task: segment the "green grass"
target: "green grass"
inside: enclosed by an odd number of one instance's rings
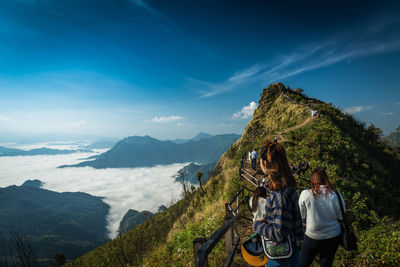
[[[117,266],[128,265],[137,266],[141,264],[143,256],[156,245],[160,243],[164,243],[167,239],[169,231],[176,220],[178,218],[186,211],[189,204],[189,200],[181,200],[163,212],[153,217],[127,233],[122,235],[103,246],[101,246],[68,264],[66,266]]]

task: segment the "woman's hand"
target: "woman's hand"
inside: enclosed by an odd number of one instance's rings
[[[265,218],[261,218],[257,220],[259,222],[263,222],[268,223],[266,219]]]

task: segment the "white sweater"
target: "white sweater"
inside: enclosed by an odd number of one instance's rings
[[[319,240],[332,238],[339,235],[341,231],[339,224],[337,220],[342,218],[340,207],[336,193],[334,191],[330,191],[325,199],[325,185],[320,185],[321,195],[315,198],[310,189],[302,191],[299,198],[299,206],[302,219],[306,219],[306,229],[305,234],[309,237],[313,239]],[[345,204],[342,195],[339,193],[344,208],[345,210]]]
[[[266,201],[268,201],[264,198],[260,197],[258,199],[258,207],[256,212],[252,212],[253,214],[253,222],[255,222],[257,220],[266,216],[266,209],[265,211]],[[252,210],[252,201],[253,197],[250,197],[249,202],[250,207]]]

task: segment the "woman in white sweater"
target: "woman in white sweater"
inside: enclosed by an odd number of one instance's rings
[[[254,196],[249,199],[249,204],[253,214],[253,223],[259,219],[264,219],[266,212],[265,208],[266,204],[267,193],[266,192],[266,188],[262,186],[259,187],[258,186],[254,192]]]
[[[341,229],[338,220],[342,219],[339,201],[333,186],[329,181],[328,177],[324,169],[320,168],[316,168],[311,175],[311,189],[303,190],[299,198],[299,205],[303,223],[305,222],[306,230],[301,253],[300,266],[310,266],[317,254],[320,254],[320,266],[332,266],[333,260],[340,241]],[[344,207],[344,200],[339,192],[339,194]]]

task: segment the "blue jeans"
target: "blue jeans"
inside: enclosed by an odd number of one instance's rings
[[[292,257],[288,259],[276,260],[268,260],[267,265],[267,267],[295,267],[299,266],[299,255],[300,257],[298,250],[296,249],[295,253]]]

